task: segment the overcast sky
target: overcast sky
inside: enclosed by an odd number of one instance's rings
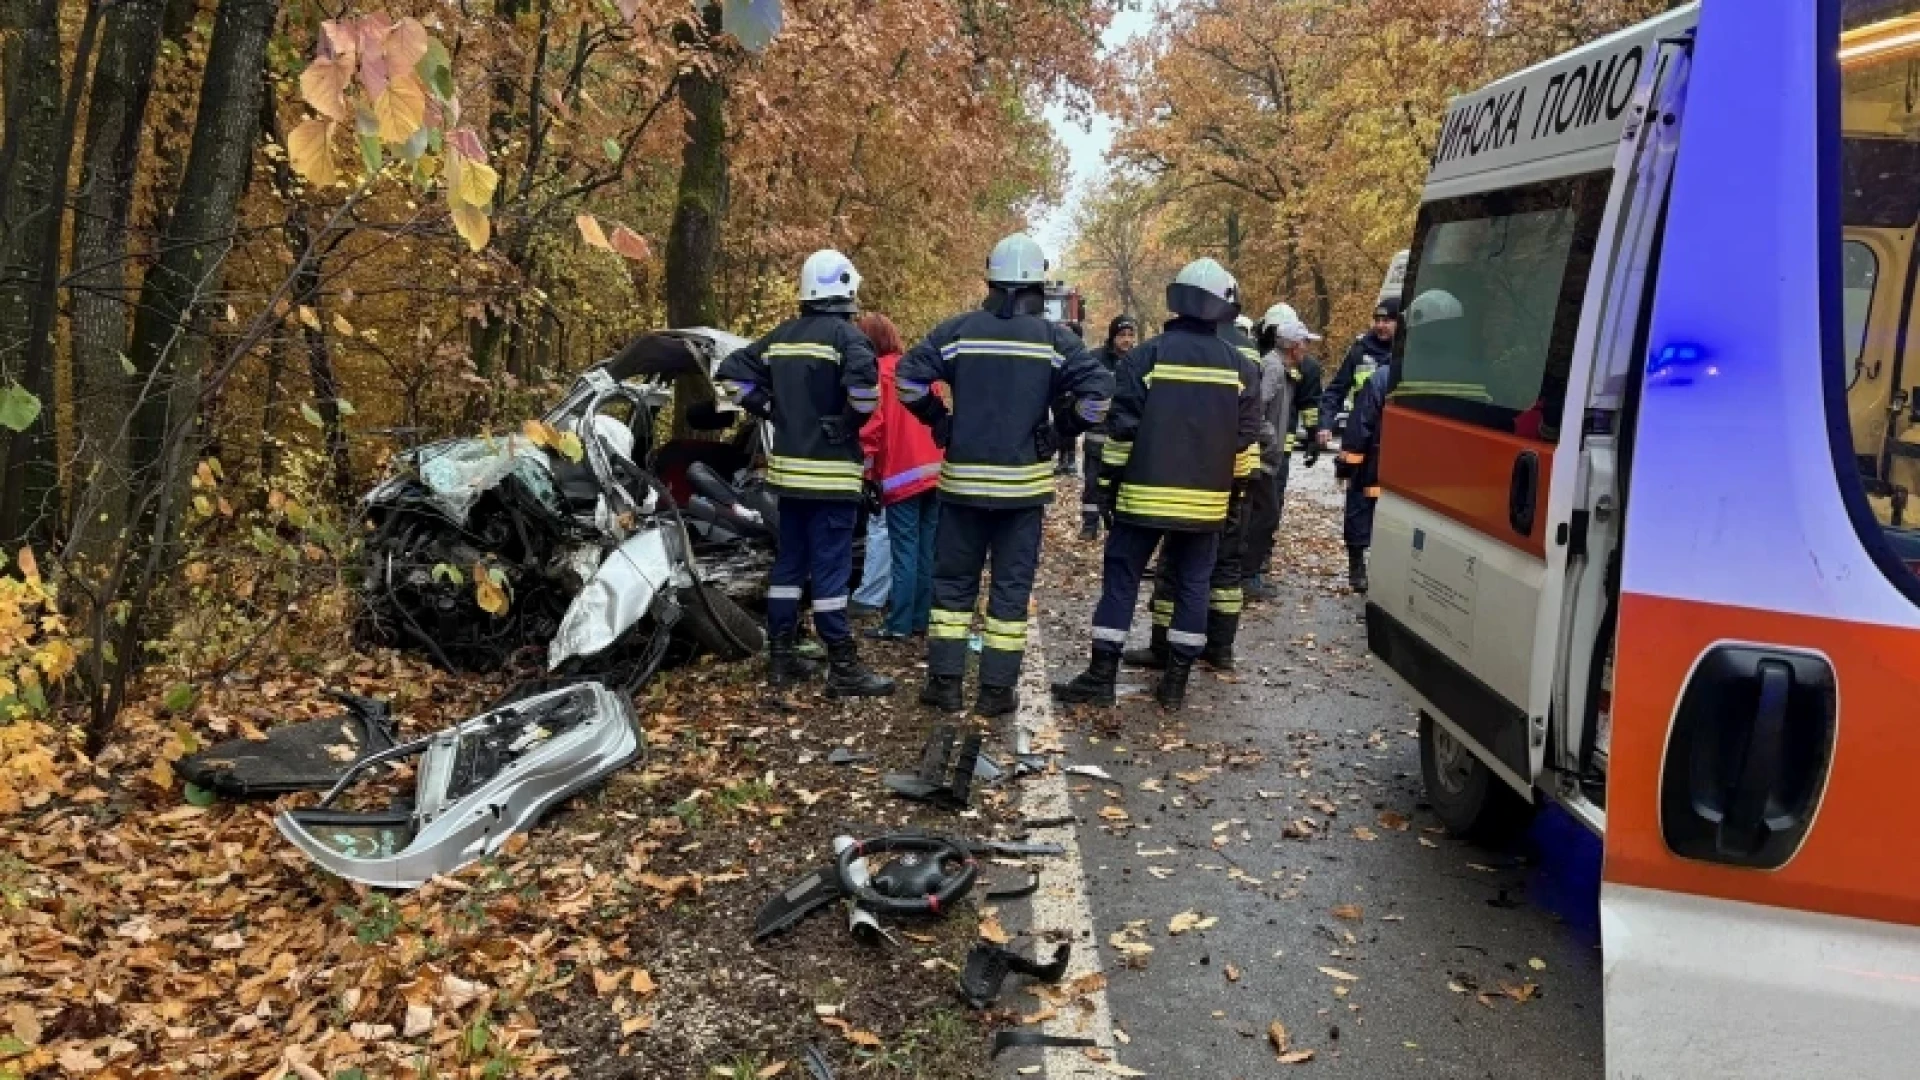
[[[1090,182],[1100,173],[1105,154],[1112,142],[1114,129],[1111,119],[1099,113],[1094,116],[1090,127],[1084,127],[1069,120],[1061,109],[1049,105],[1045,116],[1068,151],[1070,178],[1067,194],[1062,204],[1037,222],[1036,235],[1052,257],[1059,260],[1070,240],[1070,224],[1074,209]],[[1103,36],[1104,48],[1113,50],[1150,27],[1155,9],[1170,0],[1144,0],[1139,10],[1127,10],[1116,15]]]

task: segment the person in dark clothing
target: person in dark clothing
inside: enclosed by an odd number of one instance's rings
[[[1167,292],[1172,317],[1159,336],[1137,347],[1121,364],[1104,453],[1100,487],[1103,509],[1110,507],[1113,521],[1104,552],[1102,594],[1094,613],[1089,667],[1074,678],[1052,684],[1058,701],[1111,706],[1116,701],[1115,684],[1143,573],[1157,546],[1175,584],[1166,666],[1154,695],[1165,709],[1183,708],[1191,667],[1206,644],[1209,580],[1232,498],[1238,460],[1258,440],[1258,369],[1221,336],[1239,313],[1239,289],[1231,274],[1210,258],[1185,266]]]
[[[935,442],[945,450],[938,488],[941,505],[937,529],[927,679],[919,701],[946,712],[964,708],[963,677],[983,569],[992,564],[975,714],[990,718],[1012,713],[1017,707],[1016,685],[1024,653],[1029,600],[1039,557],[1045,506],[1053,500],[1051,464],[1059,444],[1106,417],[1114,380],[1067,328],[1044,318],[1045,254],[1031,238],[1019,233],[1000,241],[987,262],[989,295],[983,308],[946,320],[901,359],[895,385],[902,405],[933,430]],[[931,388],[942,381],[951,389],[951,410]],[[1052,407],[1062,398],[1072,402],[1065,411]]]
[[[1390,361],[1401,324],[1401,306],[1398,299],[1389,297],[1381,300],[1375,307],[1371,329],[1358,337],[1350,347],[1331,381],[1327,382],[1319,403],[1322,422],[1331,426],[1347,408],[1348,397],[1368,380],[1374,370]],[[1337,433],[1323,426],[1314,437],[1321,449],[1328,449]]]
[[[1083,484],[1081,505],[1082,517],[1081,540],[1094,540],[1099,536],[1101,517],[1096,490],[1101,454],[1107,440],[1105,424],[1097,424],[1084,435],[1081,468]],[[1131,316],[1123,314],[1113,318],[1109,324],[1105,343],[1091,354],[1111,374],[1117,373],[1121,361],[1133,348],[1137,339],[1137,326]]]
[[[1338,472],[1347,482],[1343,535],[1348,550],[1350,587],[1357,593],[1365,594],[1369,587],[1366,557],[1371,544],[1375,508],[1380,494],[1381,436],[1386,405],[1399,379],[1397,365],[1390,361],[1379,368],[1358,395],[1343,434]],[[1466,331],[1463,307],[1452,293],[1437,288],[1418,295],[1405,314],[1408,327],[1421,329],[1424,342],[1431,336],[1442,355],[1456,355],[1459,349],[1448,340]]]
[[[814,665],[797,654],[798,604],[807,585],[812,584],[812,621],[829,654],[827,691],[830,696],[887,696],[894,691],[894,682],[861,665],[847,616],[853,535],[864,486],[864,462],[857,432],[879,402],[876,356],[868,339],[854,324],[860,275],[845,255],[824,249],[808,257],[800,274],[800,314],[727,357],[718,369],[718,389],[739,406],[774,423],[774,442],[769,459],[768,486],[780,500],[780,535],[768,591],[769,683],[779,689],[815,675]]]
[[[1232,490],[1209,580],[1205,645],[1197,660],[1215,670],[1231,670],[1234,666],[1233,649],[1244,604],[1242,560],[1245,549],[1250,490],[1259,468],[1260,447],[1257,443],[1246,448],[1236,457]],[[1169,560],[1160,558],[1154,576],[1155,585],[1150,601],[1150,638],[1147,646],[1123,653],[1124,664],[1155,670],[1164,670],[1170,657],[1168,634],[1171,628],[1178,585]],[[1242,315],[1232,323],[1221,323],[1220,335],[1250,366],[1258,378],[1259,354],[1249,333],[1254,325]]]
[[[1249,487],[1247,546],[1243,557],[1244,593],[1248,600],[1268,600],[1277,593],[1266,577],[1281,521],[1292,453],[1304,437],[1303,466],[1312,467],[1318,456],[1319,405],[1321,397],[1319,362],[1306,352],[1309,345],[1322,339],[1307,329],[1291,305],[1275,304],[1267,311],[1259,327],[1262,356],[1262,402],[1261,457],[1259,471]]]
[[[1078,439],[1063,436],[1057,455],[1054,476],[1070,476],[1074,474],[1078,449]],[[1085,337],[1083,324],[1076,320],[1067,320],[1062,324],[1078,339],[1084,343]]]

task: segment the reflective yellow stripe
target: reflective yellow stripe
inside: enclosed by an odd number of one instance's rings
[[[1290,452],[1298,448],[1299,443],[1295,434],[1290,432],[1285,436],[1284,447],[1286,451]]]
[[[1300,412],[1300,417],[1302,422],[1309,427],[1317,427],[1319,423],[1319,410],[1316,408],[1303,408]]]
[[[819,344],[789,343],[770,344],[766,351],[769,359],[779,358],[800,359],[820,359],[838,364],[841,358],[839,352],[831,346]]]
[[[773,455],[770,460],[770,469],[824,476],[850,476],[858,479],[864,475],[863,462],[825,459],[818,459]]]
[[[1210,609],[1224,614],[1239,614],[1243,609],[1244,597],[1242,589],[1237,587],[1225,589],[1214,589],[1210,591],[1209,602]]]
[[[1170,600],[1153,600],[1151,603],[1152,610],[1156,612],[1163,612],[1171,614],[1174,609],[1174,602]]]
[[[1234,474],[1236,478],[1244,478],[1250,475],[1258,468],[1260,461],[1260,449],[1257,443],[1244,448],[1236,458],[1236,468]]]
[[[1210,590],[1210,600],[1243,600],[1243,590],[1237,587],[1231,588]]]
[[[1051,479],[1018,484],[980,481],[957,481],[943,476],[938,485],[940,491],[955,495],[1005,499],[1024,498],[1050,495],[1053,491],[1053,483]]]
[[[1019,482],[1040,479],[1050,479],[1053,466],[1052,462],[1039,462],[1027,465],[1007,466],[947,461],[942,464],[942,474],[956,479],[995,482]]]
[[[968,635],[972,617],[972,612],[944,610],[936,608],[931,610],[929,620],[929,637],[937,639],[965,639]]]
[[[1116,506],[1117,511],[1145,516],[1205,522],[1218,521],[1226,516],[1229,493],[1204,490],[1154,487],[1122,483]]]
[[[1169,600],[1154,600],[1151,604],[1152,619],[1153,625],[1160,627],[1166,627],[1170,625],[1175,605]]]
[[[1025,636],[1027,632],[1027,622],[1023,620],[1002,620],[987,616],[985,620],[985,628],[987,632],[996,634]]]
[[[1240,388],[1242,384],[1238,373],[1228,369],[1179,365],[1157,365],[1144,376],[1145,383],[1150,386],[1158,379],[1167,381],[1223,385]]]
[[[1001,651],[1014,652],[1023,651],[1026,638],[1024,634],[1016,635],[997,634],[988,629],[982,636],[984,647]]]
[[[857,478],[852,479],[821,477],[804,474],[783,473],[777,470],[770,470],[767,478],[769,484],[775,487],[811,492],[859,495],[862,491],[862,482]]]
[[[1123,466],[1129,462],[1132,446],[1131,441],[1120,441],[1109,439],[1103,446],[1101,457],[1103,464],[1114,466]]]
[[[1001,339],[959,339],[943,347],[941,352],[949,358],[959,355],[994,355],[1028,359],[1046,360],[1050,363],[1065,360],[1049,344],[1033,342]]]

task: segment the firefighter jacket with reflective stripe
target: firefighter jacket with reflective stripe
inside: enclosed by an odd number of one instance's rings
[[[1333,423],[1348,406],[1348,397],[1367,381],[1372,370],[1391,361],[1393,341],[1383,341],[1369,331],[1357,337],[1346,353],[1332,380],[1326,383],[1319,405],[1322,423]]]
[[[938,326],[908,352],[899,365],[896,386],[901,402],[923,422],[947,435],[939,488],[943,500],[988,508],[1013,508],[1045,505],[1052,500],[1055,435],[1051,406],[1059,397],[1073,400],[1067,414],[1076,433],[1105,419],[1114,380],[1071,331],[1036,314],[1002,314],[982,309],[955,317]],[[951,392],[951,411],[931,389],[938,381],[947,383]]]
[[[1114,404],[1108,415],[1109,440],[1103,450],[1103,483],[1112,486],[1111,497],[1116,519],[1137,525],[1182,531],[1219,531],[1224,524],[1241,454],[1256,445],[1261,421],[1259,368],[1218,335],[1213,324],[1180,316],[1167,323],[1162,334],[1138,346],[1121,364]]]
[[[1124,355],[1115,350],[1113,344],[1109,342],[1092,351],[1091,356],[1111,375],[1115,374]],[[1089,427],[1084,435],[1087,444],[1098,447],[1106,442],[1106,429],[1104,420]]]
[[[1220,325],[1219,335],[1258,373],[1261,359],[1255,342],[1235,324],[1230,322]],[[1253,475],[1259,468],[1261,460],[1260,449],[1257,442],[1243,448],[1235,460],[1234,479],[1243,480]],[[1254,385],[1258,389],[1260,381],[1256,378]]]
[[[767,483],[777,494],[802,498],[856,501],[862,497],[864,465],[858,430],[879,403],[875,352],[865,335],[843,314],[803,313],[724,359],[718,373],[719,391],[744,407],[769,413],[775,427]]]
[[[1357,395],[1343,435],[1341,447],[1341,464],[1349,473],[1349,487],[1369,497],[1379,497],[1379,448],[1384,408],[1396,382],[1396,370],[1391,363],[1379,366]]]

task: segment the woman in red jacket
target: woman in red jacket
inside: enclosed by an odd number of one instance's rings
[[[869,632],[870,637],[895,640],[927,632],[931,606],[935,530],[938,516],[937,487],[943,453],[934,444],[930,429],[905,410],[897,398],[892,379],[904,349],[897,328],[886,316],[873,312],[859,317],[858,325],[872,343],[879,363],[880,403],[861,431],[862,445],[869,462],[868,477],[880,486],[891,550],[892,577],[888,608],[882,627]]]

